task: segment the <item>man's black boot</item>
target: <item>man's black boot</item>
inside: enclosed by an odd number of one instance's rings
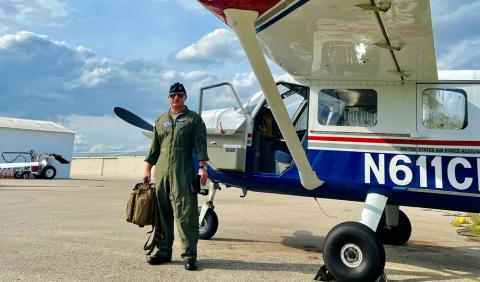
[[[196,270],[198,268],[197,261],[195,258],[189,258],[184,260],[184,265],[186,270]]]
[[[162,254],[161,255],[158,251],[155,255],[152,255],[147,258],[147,263],[149,263],[151,265],[157,265],[159,264],[171,262],[171,255],[169,256]]]

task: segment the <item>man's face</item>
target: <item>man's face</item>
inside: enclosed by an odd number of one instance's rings
[[[186,102],[187,97],[186,93],[180,92],[174,92],[169,94],[169,98],[168,99],[171,107],[181,107],[185,105],[185,100]]]

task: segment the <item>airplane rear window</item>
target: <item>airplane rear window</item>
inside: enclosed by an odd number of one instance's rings
[[[460,130],[465,128],[468,124],[467,105],[467,100],[465,91],[461,89],[427,89],[422,92],[423,115],[423,125],[429,129],[443,129]]]
[[[321,125],[342,126],[371,127],[375,126],[377,122],[377,94],[375,90],[371,89],[321,89],[318,95],[318,120]]]

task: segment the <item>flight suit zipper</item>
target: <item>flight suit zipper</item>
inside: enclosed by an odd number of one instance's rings
[[[174,139],[176,135],[175,128],[176,121],[174,121],[171,115],[170,111],[169,109],[168,116],[169,118],[172,123],[172,135],[170,139],[169,154],[169,160],[168,167],[167,171],[170,172],[170,168],[172,163],[173,156],[172,158],[172,149],[174,142],[175,144]]]

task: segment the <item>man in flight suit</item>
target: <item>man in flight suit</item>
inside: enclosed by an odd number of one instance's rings
[[[187,108],[185,104],[188,95],[183,85],[177,82],[170,87],[168,99],[171,108],[155,121],[154,135],[149,154],[145,160],[147,162],[143,182],[151,182],[151,168],[155,165],[155,184],[160,214],[161,228],[165,237],[157,243],[158,252],[147,259],[148,263],[153,265],[170,262],[172,254],[172,248],[174,237],[173,223],[174,217],[182,245],[182,256],[186,270],[197,270],[197,245],[199,233],[198,195],[192,186],[192,182],[195,176],[192,152],[194,150],[196,159],[199,163],[200,184],[205,185],[208,177],[205,167],[205,163],[208,159],[206,140],[206,128],[201,116]]]

